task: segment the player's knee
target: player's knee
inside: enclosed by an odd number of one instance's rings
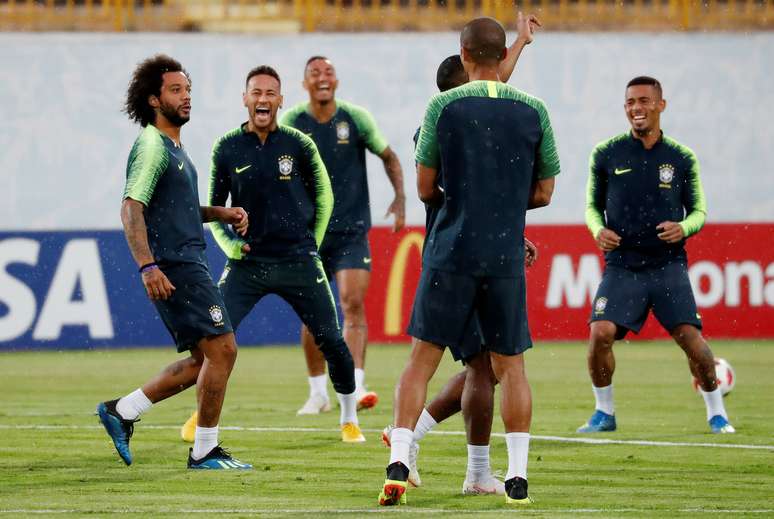
[[[607,321],[600,321],[598,322],[592,322],[590,330],[590,339],[591,345],[595,348],[611,348],[615,340],[616,326],[614,323]]]
[[[671,331],[671,335],[678,345],[679,345],[684,349],[691,348],[702,343],[700,331],[695,326],[688,324],[680,324]]]
[[[359,291],[353,291],[349,292],[344,292],[340,294],[340,302],[342,310],[346,319],[362,320],[364,325],[365,308],[364,303],[364,295]]]

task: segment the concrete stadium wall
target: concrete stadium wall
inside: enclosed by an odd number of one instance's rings
[[[341,81],[339,96],[368,107],[403,162],[409,198],[409,224],[424,222],[423,208],[415,196],[411,137],[421,118],[428,98],[435,92],[434,73],[440,60],[458,50],[456,34],[326,34],[260,37],[184,34],[5,34],[0,34],[0,182],[5,201],[0,207],[0,231],[40,230],[119,229],[118,211],[127,152],[138,130],[119,112],[126,85],[135,63],[156,52],[169,53],[182,61],[193,78],[193,118],[184,131],[184,142],[200,173],[200,194],[205,197],[208,157],[212,140],[245,119],[241,95],[246,70],[263,62],[275,66],[283,77],[286,107],[306,98],[300,85],[306,57],[320,52],[333,58]],[[771,58],[774,34],[579,34],[543,33],[526,51],[510,83],[546,100],[557,136],[563,168],[553,206],[529,216],[532,223],[582,222],[587,156],[595,143],[628,128],[623,111],[623,84],[635,74],[650,74],[662,79],[669,104],[663,120],[666,132],[693,148],[699,155],[709,207],[709,221],[774,221],[774,106],[770,97],[774,76]],[[392,192],[379,164],[372,157],[370,177],[375,225],[381,223]]]

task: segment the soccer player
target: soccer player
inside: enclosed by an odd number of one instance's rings
[[[211,203],[224,204],[230,195],[232,205],[244,206],[252,222],[244,239],[219,224],[212,225],[215,238],[229,259],[219,283],[230,317],[235,328],[265,294],[275,293],[289,303],[310,331],[328,365],[329,373],[341,407],[340,421],[342,441],[347,442],[365,442],[358,424],[353,359],[341,332],[330,287],[318,253],[332,212],[334,199],[327,172],[313,141],[300,131],[277,123],[277,113],[282,101],[280,76],[270,66],[259,66],[248,73],[243,101],[248,113],[247,122],[227,133],[216,142],[213,147],[209,198]]]
[[[502,389],[501,412],[505,424],[509,463],[505,484],[506,503],[529,504],[526,471],[531,415],[531,394],[524,370],[522,353],[531,346],[526,317],[523,233],[527,208],[549,205],[559,164],[547,111],[543,102],[499,81],[498,66],[507,53],[504,28],[493,18],[479,18],[467,23],[461,34],[461,58],[471,83],[433,96],[427,109],[416,152],[418,193],[424,203],[440,208],[425,243],[423,266],[408,332],[414,337],[412,353],[395,390],[395,427],[391,435],[391,456],[379,501],[381,505],[404,504],[413,431],[425,401],[427,384],[437,368],[447,344],[456,359],[465,359],[467,366],[490,367],[483,360],[489,354],[491,367]],[[481,334],[481,341],[461,341],[473,321]],[[438,181],[438,169],[442,170],[442,186]]]
[[[314,55],[306,63],[303,84],[309,95],[309,101],[294,106],[281,117],[281,124],[291,126],[310,136],[317,146],[330,177],[336,201],[326,235],[319,251],[328,278],[336,281],[343,313],[344,336],[354,359],[358,408],[371,408],[378,402],[378,394],[366,389],[364,368],[367,342],[367,327],[364,301],[370,278],[371,256],[367,234],[371,226],[369,194],[366,171],[366,150],[379,156],[396,195],[386,211],[395,217],[393,228],[396,232],[403,228],[405,221],[405,198],[401,165],[396,155],[382,135],[370,113],[365,109],[335,97],[338,81],[335,68],[328,58]],[[298,411],[299,415],[314,414],[331,410],[327,391],[324,359],[305,325],[300,333],[307,363],[310,392],[308,400]]]
[[[121,216],[128,245],[137,264],[145,290],[177,344],[178,352],[190,351],[190,357],[172,364],[140,388],[122,398],[101,403],[97,407],[97,413],[121,458],[128,466],[133,462],[129,446],[134,423],[151,405],[176,394],[193,385],[197,385],[198,417],[193,448],[189,450],[188,467],[192,469],[250,469],[251,465],[233,459],[218,443],[218,424],[228,379],[236,358],[237,348],[229,319],[221,295],[211,278],[206,260],[202,222],[216,221],[233,225],[236,232],[243,234],[248,230],[247,213],[240,207],[199,206],[196,170],[181,143],[180,128],[190,119],[191,91],[188,75],[179,62],[165,55],[158,55],[141,62],[135,70],[126,95],[125,110],[131,120],[139,123],[143,128],[129,155]]]
[[[651,309],[655,316],[686,354],[691,372],[699,381],[712,433],[733,433],[716,380],[713,354],[701,333],[702,323],[698,313],[688,275],[685,240],[702,229],[706,214],[706,203],[699,175],[699,164],[692,150],[663,134],[659,119],[666,106],[660,82],[651,77],[640,76],[627,83],[624,108],[632,129],[595,146],[591,156],[586,205],[586,223],[598,245],[605,253],[606,267],[594,300],[590,321],[588,365],[597,407],[589,421],[577,430],[582,433],[614,431],[616,427],[612,380],[615,366],[612,344],[630,331],[639,332]]]
[[[480,369],[470,371],[478,375],[477,379],[468,381],[468,389],[465,393],[467,369],[453,376],[420,415],[415,428],[409,454],[409,468],[408,483],[414,486],[421,486],[421,480],[417,465],[419,443],[423,437],[439,423],[462,410],[465,418],[468,446],[468,465],[462,491],[463,495],[504,494],[504,484],[492,475],[489,456],[489,444],[493,414],[495,376],[482,365]],[[542,25],[534,15],[525,16],[519,11],[517,19],[518,37],[508,50],[508,54],[499,67],[500,79],[505,83],[510,78],[522,49],[534,40],[534,30]],[[436,75],[436,83],[441,93],[469,82],[459,55],[448,56],[439,66]],[[525,266],[530,267],[537,258],[537,248],[525,236]],[[437,209],[427,205],[426,230],[430,229],[438,213]],[[466,332],[463,341],[480,341],[481,337],[474,326]],[[389,447],[393,425],[389,425],[383,430],[382,440]],[[421,128],[413,135],[416,146]],[[481,361],[490,364],[487,355]],[[440,185],[442,174],[439,168],[438,175]],[[464,394],[466,406],[462,406]]]

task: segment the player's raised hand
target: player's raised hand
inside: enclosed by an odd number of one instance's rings
[[[241,207],[234,207],[228,208],[224,207],[222,210],[221,222],[232,225],[236,233],[245,237],[248,229],[248,216],[245,210]]]
[[[146,270],[141,274],[142,280],[148,296],[151,300],[166,300],[171,296],[175,288],[163,272],[158,267],[154,267]]]
[[[681,241],[684,237],[684,232],[682,228],[678,223],[670,221],[666,221],[659,224],[656,229],[663,232],[658,233],[658,238],[668,243],[676,243]]]
[[[403,229],[405,225],[405,196],[396,196],[395,198],[388,208],[384,218],[388,218],[391,213],[395,216],[395,220],[393,224],[393,232],[397,232]]]
[[[537,248],[533,242],[524,237],[525,249],[525,266],[530,267],[534,264],[538,257],[538,252]]]
[[[598,247],[604,251],[607,252],[611,251],[620,245],[621,237],[611,230],[604,227],[597,235],[596,240]]]
[[[517,14],[517,39],[521,40],[525,44],[530,44],[534,39],[534,33],[538,28],[542,27],[542,24],[537,17],[533,14],[524,15],[520,10]]]

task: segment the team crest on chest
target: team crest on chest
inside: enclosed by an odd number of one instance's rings
[[[293,157],[284,155],[279,158],[278,162],[279,174],[280,174],[279,178],[282,180],[290,180],[293,169]]]
[[[223,326],[223,313],[221,309],[218,305],[214,305],[210,307],[209,312],[215,326]]]
[[[338,143],[348,143],[350,135],[350,127],[347,121],[344,121],[336,123],[336,132]]]
[[[659,167],[659,177],[660,183],[659,187],[666,188],[671,188],[671,183],[674,177],[674,167],[670,164],[664,164]]]

